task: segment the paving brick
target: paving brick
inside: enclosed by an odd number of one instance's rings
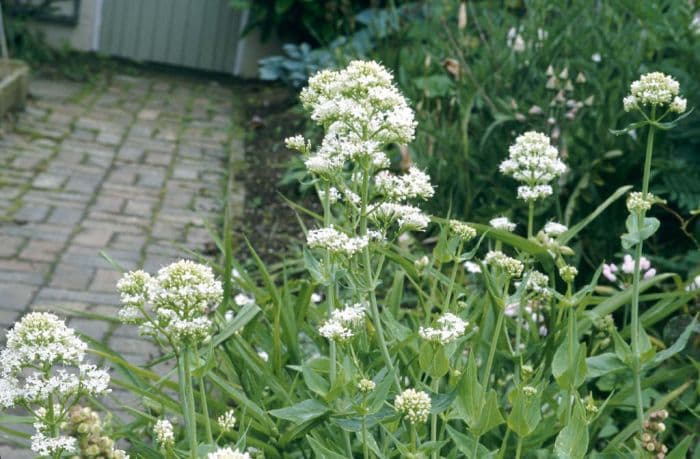
[[[111,269],[106,269],[98,268],[96,271],[89,288],[90,291],[103,292],[114,292],[116,289],[116,285],[122,274],[121,272]]]
[[[48,241],[36,239],[32,239],[26,244],[20,253],[20,258],[25,260],[38,261],[53,262],[56,258],[58,254],[63,248],[63,243],[59,241]]]
[[[111,239],[113,234],[112,232],[105,229],[92,228],[88,228],[80,231],[73,240],[73,243],[85,246],[101,248],[107,246]]]
[[[16,311],[22,311],[26,310],[36,291],[36,287],[32,285],[25,285],[21,284],[0,282],[0,308],[2,309]]]
[[[79,265],[68,263],[63,261],[55,266],[49,286],[53,287],[66,289],[81,290],[86,289],[90,282],[95,270],[92,266]]]
[[[16,255],[19,251],[20,247],[24,244],[26,239],[21,237],[16,237],[4,235],[0,235],[0,257],[11,257]]]
[[[33,186],[37,188],[56,189],[61,188],[67,177],[64,175],[58,175],[46,173],[41,173],[34,179]]]

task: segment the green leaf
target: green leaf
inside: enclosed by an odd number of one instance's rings
[[[628,132],[644,126],[650,123],[646,120],[638,122],[629,124],[629,125],[624,128],[620,130],[616,130],[610,129],[610,131],[612,134],[617,136],[622,135]]]
[[[650,237],[658,230],[660,223],[658,219],[651,217],[645,217],[641,223],[637,215],[629,215],[626,221],[626,227],[628,232],[621,236],[622,247],[627,250],[637,245]]]
[[[337,453],[331,450],[310,435],[307,435],[306,438],[308,442],[315,454],[315,457],[330,459],[346,459],[346,457],[342,454]]]
[[[700,325],[694,318],[674,343],[673,345],[658,353],[656,355],[651,363],[645,367],[647,369],[654,368],[664,361],[681,352],[685,347],[691,335],[695,332],[700,333]]]
[[[498,396],[495,390],[492,389],[487,393],[485,402],[483,405],[481,414],[477,423],[472,430],[475,434],[481,436],[503,423],[506,422],[500,411],[498,400]]]
[[[446,426],[448,434],[453,441],[457,449],[467,457],[472,457],[474,450],[474,446],[475,438],[467,432],[468,433],[461,433],[449,425]],[[496,452],[490,452],[487,448],[480,444],[477,447],[477,458],[486,458],[495,457]]]
[[[467,367],[457,388],[457,407],[460,414],[465,420],[465,421],[472,431],[478,423],[481,416],[482,407],[484,402],[483,395],[484,391],[477,378],[477,371],[474,353],[470,353]]]
[[[610,352],[590,357],[586,359],[586,364],[588,369],[586,377],[590,379],[596,378],[628,368],[626,364],[619,359],[616,354]]]
[[[444,346],[436,345],[425,341],[421,346],[419,354],[419,362],[421,370],[428,374],[434,379],[444,376],[449,370],[449,361]]]
[[[301,366],[302,370],[302,374],[307,387],[314,392],[322,397],[326,397],[329,390],[329,383],[317,370],[319,365],[314,365],[315,362],[310,361]]]
[[[445,394],[430,392],[431,401],[431,405],[430,414],[438,414],[443,412],[449,409],[456,397],[456,391],[452,391],[452,392]]]
[[[289,421],[296,424],[300,424],[319,418],[329,412],[329,408],[324,404],[317,400],[313,399],[308,399],[294,405],[280,409],[270,410],[269,412],[272,416]]]
[[[509,394],[512,408],[508,416],[507,423],[509,428],[523,438],[528,436],[535,430],[541,419],[541,392],[538,388],[536,394],[528,394],[523,391],[523,387],[518,387]]]
[[[574,405],[572,415],[570,421],[559,433],[556,438],[554,450],[557,457],[564,459],[583,459],[588,449],[589,435],[584,409],[578,401]]]
[[[560,345],[555,353],[552,363],[552,373],[557,383],[562,389],[577,388],[585,381],[587,371],[586,360],[586,345],[575,341],[573,346],[573,350],[569,350],[569,341],[566,336],[564,340]],[[568,360],[570,354],[574,356],[573,362]]]
[[[322,265],[312,254],[308,249],[304,248],[303,252],[303,256],[304,264],[306,268],[309,272],[313,280],[320,285],[326,286],[331,283],[330,275],[327,271]]]
[[[617,331],[613,328],[612,333],[615,353],[618,359],[628,366],[628,367],[632,365],[634,361],[634,356],[631,349],[629,344],[624,341],[624,340]]]
[[[693,435],[688,435],[672,450],[666,455],[665,459],[685,459],[688,451],[690,447],[695,436]]]

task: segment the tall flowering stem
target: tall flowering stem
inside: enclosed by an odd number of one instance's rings
[[[663,118],[672,113],[680,114],[686,111],[686,99],[679,96],[679,83],[671,77],[659,72],[653,72],[642,76],[630,86],[630,94],[623,101],[624,111],[640,113],[649,127],[645,156],[642,186],[642,193],[632,193],[628,199],[627,206],[632,218],[636,219],[636,234],[640,233],[639,229],[646,227],[646,214],[654,202],[654,198],[649,192],[649,185],[655,128],[660,127],[668,129],[674,126],[675,122],[667,123],[663,126],[659,123]],[[641,386],[641,376],[642,368],[640,342],[641,325],[639,319],[639,306],[641,267],[644,237],[638,237],[638,240],[632,240],[635,244],[633,281],[632,290],[631,331],[632,369],[634,376],[637,422],[639,433],[643,432],[644,418],[644,413]],[[666,108],[666,112],[657,118],[657,110]],[[623,133],[633,128],[633,124],[629,127],[615,133]]]

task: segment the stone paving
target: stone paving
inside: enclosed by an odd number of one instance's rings
[[[125,269],[140,267],[152,272],[163,265],[187,256],[184,249],[201,251],[211,239],[204,223],[219,224],[225,186],[233,186],[232,203],[235,212],[242,207],[243,192],[240,184],[230,182],[229,166],[243,160],[243,147],[235,125],[234,90],[213,82],[150,74],[138,77],[116,76],[110,81],[83,85],[64,81],[35,80],[30,83],[31,101],[14,126],[4,126],[4,134],[0,140],[0,327],[5,330],[29,310],[48,310],[64,315],[58,307],[116,316],[120,302],[114,286],[121,274],[100,253],[104,252]],[[68,323],[82,332],[111,346],[134,364],[142,364],[158,353],[153,345],[139,339],[133,327],[114,327],[108,323],[74,317]],[[21,457],[17,450],[8,454],[0,444],[0,457]],[[0,336],[0,344],[4,343],[4,332]]]

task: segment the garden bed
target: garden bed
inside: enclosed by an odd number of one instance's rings
[[[11,110],[23,107],[25,103],[28,88],[29,68],[24,62],[17,60],[0,60],[0,116]]]

